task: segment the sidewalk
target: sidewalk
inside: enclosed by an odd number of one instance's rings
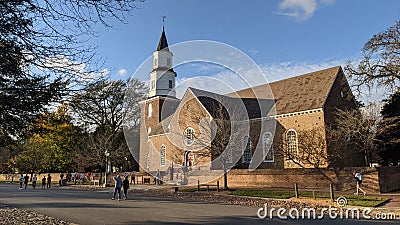
[[[379,207],[380,208],[393,208],[400,209],[400,192],[396,192],[394,193],[390,193],[378,194],[377,196],[381,197],[390,198],[391,200],[387,203]]]
[[[367,193],[367,196],[379,197],[386,198],[390,198],[389,202],[386,203],[376,208],[391,208],[400,210],[400,192],[395,192],[393,193],[370,193],[372,194]],[[135,190],[140,191],[148,191],[154,193],[159,191],[164,193],[167,192],[173,192],[172,187],[173,186],[162,185],[156,186],[158,185],[145,185],[139,184],[141,185],[130,185],[130,190],[135,191]],[[91,185],[73,185],[69,186],[65,186],[60,188],[82,189],[87,190],[93,189],[91,190],[100,190],[107,191],[105,190],[112,192],[113,188],[114,187],[106,187]],[[337,197],[341,195],[352,195],[355,193],[351,192],[346,192],[336,191],[335,193],[335,197]],[[208,192],[205,193],[213,194],[217,194],[212,191]],[[219,195],[223,194],[220,191]]]

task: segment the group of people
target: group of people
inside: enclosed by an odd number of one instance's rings
[[[124,199],[125,201],[127,198],[127,193],[131,183],[136,184],[135,177],[136,179],[135,172],[136,171],[132,171],[131,175],[131,179],[130,182],[128,177],[129,177],[127,173],[124,173],[124,181],[119,174],[113,178],[115,182],[114,193],[112,199],[113,200],[115,200],[116,195],[118,192],[118,201],[122,200],[121,199],[121,189],[123,189]]]
[[[27,173],[24,177],[23,174],[20,174],[20,176],[19,181],[20,185],[19,189],[23,190],[23,185],[25,190],[27,188],[29,181],[29,176]],[[48,174],[46,179],[46,176],[43,176],[41,185],[42,189],[48,188],[52,188],[51,187],[52,178],[50,174]],[[32,178],[32,185],[33,189],[36,189],[37,183],[37,177],[35,173]]]

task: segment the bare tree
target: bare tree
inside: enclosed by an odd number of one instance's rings
[[[124,165],[126,158],[131,160],[132,158],[125,140],[123,130],[123,125],[132,129],[137,128],[140,114],[139,107],[139,102],[145,98],[146,89],[143,83],[132,78],[128,87],[127,82],[121,80],[113,81],[104,81],[88,86],[86,90],[77,93],[71,103],[71,106],[79,119],[78,120],[84,127],[87,133],[87,139],[84,144],[86,153],[84,153],[93,165],[102,168],[105,166],[105,152],[110,152],[110,159],[117,165]]]
[[[312,128],[314,129],[299,131],[298,135],[299,139],[300,161],[303,164],[311,165],[314,168],[319,168],[327,165],[328,161],[327,146],[326,147],[325,130],[322,128]]]
[[[359,92],[361,86],[365,85],[370,88],[376,85],[380,86],[384,86],[392,88],[399,85],[400,77],[400,21],[397,21],[394,26],[390,27],[386,30],[375,35],[364,45],[363,52],[363,59],[354,67],[351,62],[344,68],[355,81],[355,84]]]
[[[88,45],[88,40],[97,34],[93,28],[100,23],[108,27],[111,25],[110,20],[117,20],[125,22],[124,16],[132,12],[137,6],[138,1],[131,0],[19,0],[1,0],[0,6],[0,128],[3,132],[15,137],[20,137],[24,130],[36,115],[44,111],[44,107],[50,103],[58,101],[64,96],[69,95],[71,90],[82,88],[86,84],[103,78],[108,72],[101,70],[103,60],[96,55],[96,46]]]
[[[227,171],[236,165],[237,161],[241,158],[244,146],[243,142],[246,132],[250,141],[249,132],[249,125],[247,112],[241,99],[236,99],[218,95],[214,95],[212,96],[203,96],[199,97],[207,106],[209,115],[204,115],[201,113],[193,113],[189,114],[188,119],[189,124],[196,124],[200,133],[195,133],[194,142],[198,150],[201,150],[196,153],[208,157],[213,161],[212,167],[215,169],[222,169],[224,177],[224,189],[229,189],[228,184]]]
[[[338,109],[336,122],[337,124],[336,129],[339,134],[338,137],[342,140],[338,140],[344,142],[345,142],[348,150],[354,149],[358,150],[359,153],[363,154],[365,166],[369,166],[369,163],[371,163],[372,154],[375,152],[376,148],[374,141],[375,140],[377,124],[377,116],[363,116],[359,110],[353,110],[345,111]],[[372,113],[364,113],[365,115]]]

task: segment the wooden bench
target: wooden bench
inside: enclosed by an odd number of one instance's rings
[[[206,186],[207,187],[207,191],[209,191],[211,185],[212,188],[213,186],[217,188],[217,192],[221,191],[220,190],[219,185],[219,181],[216,182],[216,184],[207,184],[209,183],[205,184],[200,184],[200,182],[198,179],[198,191],[200,191],[200,187],[202,186]]]

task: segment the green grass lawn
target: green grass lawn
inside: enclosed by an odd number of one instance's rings
[[[259,197],[268,198],[287,199],[295,196],[294,191],[269,190],[236,190],[229,193],[232,195],[242,196]],[[368,196],[364,196],[344,195],[348,201],[348,205],[354,206],[369,207],[375,207],[384,203],[390,199],[380,197]],[[316,191],[315,195],[316,199],[330,199],[330,195],[327,193],[317,193]],[[299,192],[299,197],[305,197],[312,198],[313,196],[312,192]],[[339,195],[334,196],[339,198]]]
[[[344,196],[348,201],[348,205],[354,206],[369,207],[376,207],[388,201],[390,200],[387,198],[378,197],[366,196],[359,196],[359,197],[350,195],[346,195]]]
[[[359,195],[361,196],[349,195],[344,195],[348,202],[348,205],[356,206],[369,207],[375,207],[384,203],[388,201],[390,199],[386,198],[370,196],[365,196]],[[330,194],[326,193],[315,193],[315,197],[318,198],[326,199],[330,199]],[[312,192],[301,192],[298,194],[302,197],[313,197],[313,196]],[[339,195],[336,195],[335,198],[339,197]]]

